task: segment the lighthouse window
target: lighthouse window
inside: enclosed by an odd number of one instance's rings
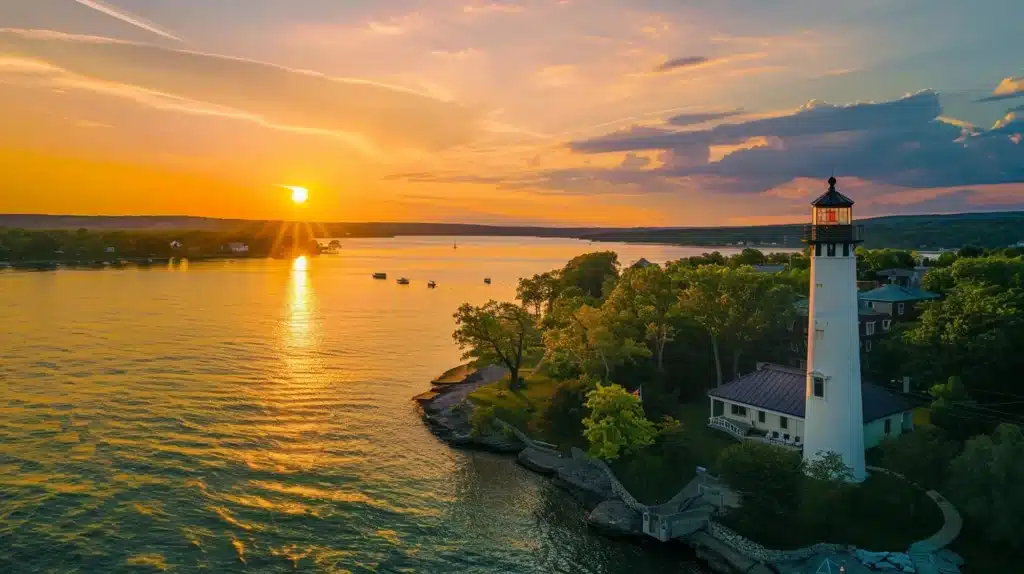
[[[829,243],[827,247],[827,256],[832,257],[836,256],[836,246],[837,245]]]
[[[825,382],[824,377],[817,376],[813,378],[813,396],[824,398],[824,390]]]

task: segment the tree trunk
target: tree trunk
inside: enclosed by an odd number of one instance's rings
[[[667,340],[663,338],[657,341],[656,345],[657,373],[663,373],[664,371],[663,363],[664,351]]]
[[[732,370],[734,379],[740,377],[739,368],[740,357],[743,351],[737,348],[733,353],[733,361]]]
[[[716,336],[712,336],[711,341],[712,341],[713,355],[715,364],[716,376],[716,387],[723,385],[722,384],[722,368],[719,349],[718,341]]]
[[[509,366],[510,376],[510,384],[509,386],[510,390],[518,390],[522,388],[521,382],[519,378],[519,370],[518,366],[515,367]]]
[[[604,353],[598,353],[601,359],[605,370],[605,381],[610,383],[610,376],[611,372],[610,367],[605,357]]]

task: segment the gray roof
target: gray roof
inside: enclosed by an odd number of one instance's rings
[[[895,302],[909,302],[927,300],[938,299],[940,295],[915,287],[905,287],[892,284],[888,284],[866,292],[858,293],[858,297],[862,300],[867,301],[874,301],[894,303]]]
[[[799,418],[805,417],[806,383],[806,374],[803,370],[772,364],[766,364],[759,369],[722,386],[708,392],[708,396],[776,412]],[[920,402],[912,398],[869,383],[862,383],[863,418],[866,423],[894,414],[905,412],[919,406]]]

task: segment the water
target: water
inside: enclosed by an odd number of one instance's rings
[[[625,263],[643,256],[655,261],[697,253],[701,249],[603,244],[566,240],[462,238],[456,251],[447,238],[346,239],[342,255],[292,261],[262,260],[175,265],[168,268],[0,274],[0,572],[126,572],[164,570],[179,572],[570,572],[695,571],[683,549],[612,541],[592,534],[582,523],[583,509],[544,479],[521,469],[510,458],[452,450],[425,430],[410,398],[460,358],[451,341],[452,313],[460,303],[512,298],[517,277],[559,267],[571,256],[597,249],[616,249]],[[388,272],[388,281],[371,280],[374,271]],[[413,280],[410,286],[395,285],[402,274]]]

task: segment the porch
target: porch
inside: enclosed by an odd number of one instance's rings
[[[751,440],[771,444],[794,451],[802,451],[802,443],[798,437],[789,439],[789,435],[773,436],[780,434],[776,432],[772,433],[757,428],[750,424],[727,417],[723,415],[709,417],[708,423],[709,427],[723,432],[740,441],[747,441]]]

